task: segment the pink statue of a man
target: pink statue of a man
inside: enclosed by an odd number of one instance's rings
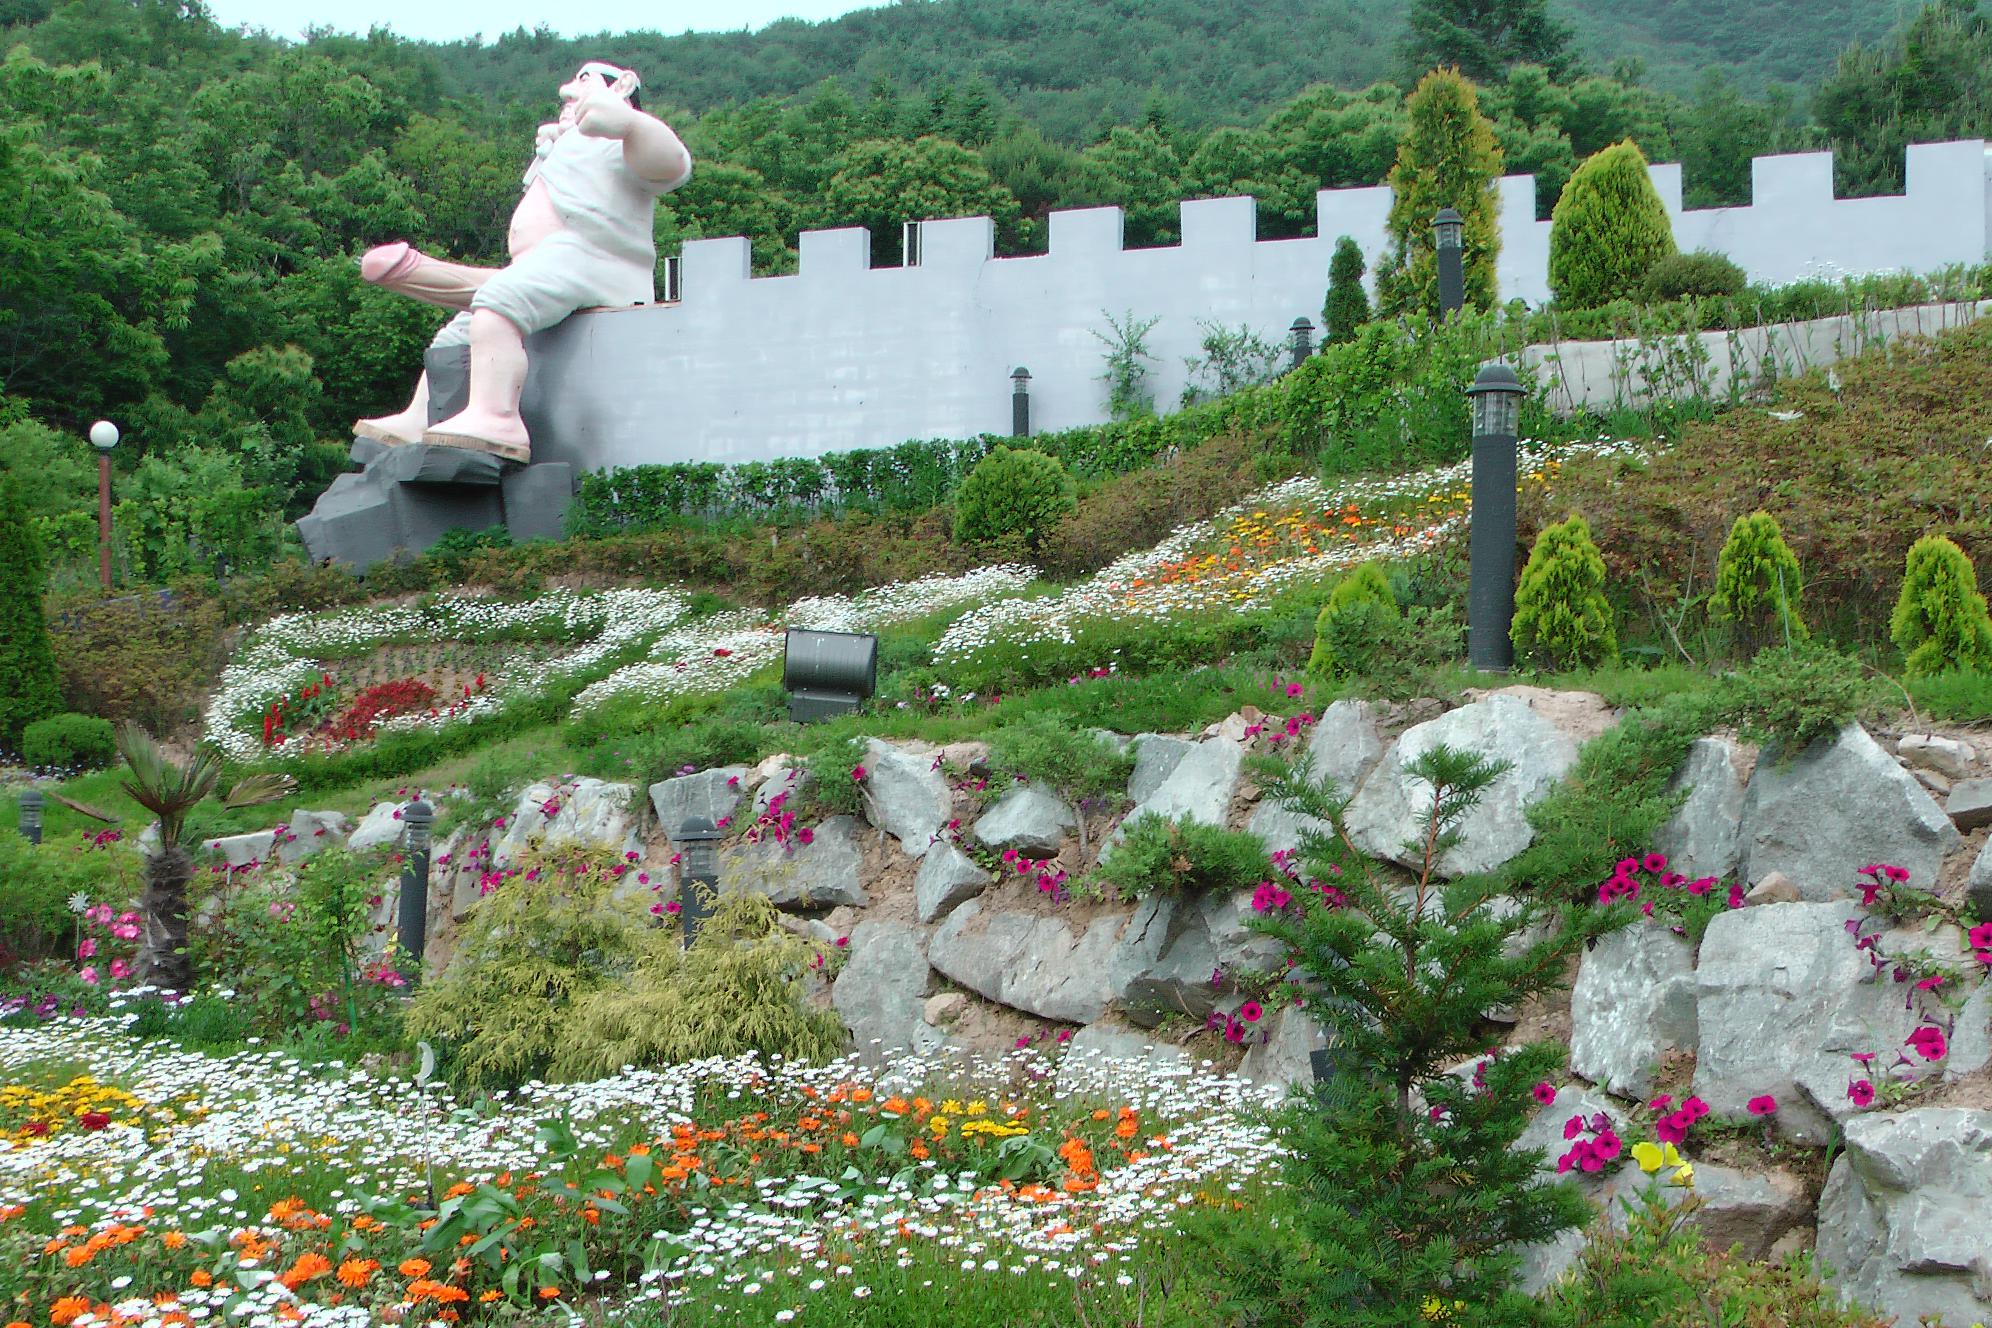
[[[657,197],[682,185],[692,172],[691,155],[664,122],[641,111],[636,73],[591,61],[558,90],[563,104],[556,122],[539,127],[536,159],[524,176],[525,192],[512,216],[507,239],[512,263],[501,269],[479,268],[432,259],[399,242],[371,249],[361,260],[365,280],[456,312],[431,344],[470,347],[469,398],[464,410],[430,427],[427,375],[421,376],[409,405],[397,414],[357,421],[354,435],[391,445],[421,442],[472,449],[523,463],[530,457],[530,441],[518,409],[528,364],[523,339],[585,307],[634,305],[654,301],[654,210]]]

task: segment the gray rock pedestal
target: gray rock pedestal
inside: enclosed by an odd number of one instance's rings
[[[1692,1187],[1672,1185],[1667,1170],[1651,1177],[1632,1162],[1618,1171],[1604,1194],[1604,1212],[1614,1228],[1622,1231],[1627,1224],[1623,1201],[1636,1201],[1639,1195],[1658,1181],[1660,1194],[1671,1207],[1677,1207],[1691,1195],[1698,1201],[1695,1210],[1683,1222],[1696,1230],[1707,1248],[1723,1252],[1739,1246],[1745,1258],[1768,1259],[1776,1242],[1811,1215],[1806,1188],[1796,1177],[1781,1171],[1758,1173],[1692,1160]]]
[[[1686,940],[1657,925],[1636,921],[1632,926],[1602,938],[1585,956],[1572,993],[1571,1070],[1589,1080],[1624,1097],[1643,1098],[1651,1094],[1657,1062],[1667,1050],[1694,1050],[1698,1041],[1693,948]]]
[[[933,977],[918,930],[905,924],[871,921],[860,923],[850,936],[850,955],[832,987],[832,1003],[851,1031],[859,1057],[876,1066],[895,1053],[926,1051],[939,1036],[923,1022],[925,1000],[933,987]]]
[[[1653,835],[1653,847],[1668,856],[1671,868],[1693,878],[1734,876],[1740,860],[1740,831],[1745,798],[1745,788],[1738,772],[1735,744],[1720,738],[1701,738],[1692,743],[1686,761],[1669,786],[1669,793],[1688,792],[1679,810]]]
[[[1135,762],[1128,788],[1128,798],[1137,804],[1143,802],[1155,792],[1196,744],[1188,740],[1174,736],[1146,733],[1137,735],[1131,740],[1135,751]]]
[[[951,795],[944,775],[934,767],[933,757],[906,753],[878,739],[867,742],[863,762],[867,773],[861,790],[869,823],[895,837],[909,857],[924,858],[935,836],[950,817]]]
[[[1083,1024],[1095,1022],[1105,1012],[1114,995],[1108,980],[1108,964],[1122,920],[1113,916],[1097,918],[1082,933],[1060,918],[987,908],[980,898],[963,903],[947,916],[928,942],[929,963],[945,976],[988,999],[1048,1019]]]
[[[1852,893],[1858,867],[1880,861],[1908,868],[1912,885],[1925,889],[1935,886],[1945,855],[1962,843],[1959,832],[1922,786],[1857,724],[1848,724],[1835,739],[1821,739],[1786,763],[1768,751],[1753,775],[1745,801],[1741,832],[1742,873],[1751,883],[1776,870],[1793,879],[1808,902],[1824,900]]]
[[[811,842],[803,845],[793,836],[787,846],[769,838],[727,850],[722,855],[722,887],[762,894],[779,908],[806,908],[868,905],[870,900],[862,884],[863,855],[857,841],[858,822],[848,816],[832,817],[813,828]]]
[[[1845,1124],[1845,1149],[1830,1172],[1818,1208],[1818,1253],[1842,1293],[1906,1324],[1930,1314],[1957,1326],[1992,1320],[1992,1242],[1986,1235],[1986,1214],[1992,1201],[1992,1112],[1951,1108],[1864,1115]]]
[[[1271,972],[1282,963],[1283,952],[1279,943],[1251,929],[1249,895],[1200,895],[1182,900],[1150,895],[1137,906],[1108,959],[1108,983],[1128,1022],[1150,1029],[1172,1014],[1202,1022],[1223,998],[1235,992],[1242,974]]]
[[[1431,804],[1431,786],[1406,770],[1418,757],[1440,745],[1509,762],[1509,769],[1489,786],[1480,803],[1459,822],[1463,840],[1439,860],[1438,870],[1447,877],[1490,871],[1526,850],[1535,835],[1524,814],[1576,763],[1576,743],[1520,698],[1494,695],[1407,730],[1365,780],[1347,810],[1347,829],[1358,846],[1368,853],[1410,866],[1415,864],[1406,847],[1423,836]]]
[[[1078,820],[1072,808],[1050,793],[1032,786],[1020,786],[1005,795],[975,822],[973,834],[980,843],[999,851],[1014,849],[1029,856],[1040,857],[1056,854],[1068,832],[1077,830]]]
[[[232,869],[239,870],[254,864],[261,864],[270,860],[275,841],[274,831],[261,831],[223,837],[207,841],[206,848]]]
[[[501,835],[493,841],[491,858],[495,866],[510,866],[531,848],[556,849],[562,846],[623,851],[631,842],[633,823],[630,807],[636,790],[630,785],[583,777],[564,784],[536,783],[523,790]],[[544,810],[550,802],[558,805],[550,818]]]
[[[1137,801],[1122,822],[1123,827],[1149,816],[1166,817],[1180,822],[1193,820],[1220,827],[1227,825],[1230,805],[1242,766],[1242,750],[1237,744],[1221,737],[1192,744],[1179,753],[1165,776],[1151,786],[1142,779],[1141,757],[1137,758],[1136,778],[1130,782],[1130,793]],[[1155,750],[1154,739],[1143,738],[1138,752]],[[1136,788],[1146,789],[1145,794],[1136,794]]]
[[[1316,785],[1344,798],[1352,796],[1383,756],[1384,748],[1372,706],[1367,701],[1345,698],[1334,702],[1323,712],[1310,735],[1306,750]]]
[[[1846,924],[1862,914],[1856,903],[1798,903],[1757,906],[1717,915],[1704,935],[1696,974],[1699,1046],[1694,1089],[1719,1115],[1743,1119],[1751,1097],[1771,1094],[1779,1104],[1771,1123],[1784,1135],[1804,1144],[1825,1145],[1835,1124],[1857,1114],[1846,1093],[1856,1067],[1851,1054],[1874,1051],[1887,1066],[1920,1020],[1906,1005],[1904,989],[1890,981],[1871,981],[1873,970],[1863,952],[1856,950]]]
[[[1106,1088],[1117,1076],[1133,1072],[1148,1077],[1157,1070],[1182,1069],[1189,1059],[1181,1047],[1157,1042],[1147,1034],[1101,1022],[1079,1029],[1067,1044],[1058,1067],[1056,1086],[1061,1094],[1081,1094]]]

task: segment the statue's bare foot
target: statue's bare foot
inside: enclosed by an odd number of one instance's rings
[[[520,463],[530,460],[530,440],[522,421],[516,416],[502,417],[465,410],[428,428],[421,436],[421,442],[432,445],[457,447],[489,454]]]
[[[421,442],[426,425],[426,410],[420,418],[407,410],[392,415],[357,420],[352,429],[355,438],[369,440],[389,446],[413,445]]]

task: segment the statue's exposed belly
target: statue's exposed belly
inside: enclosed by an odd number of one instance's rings
[[[508,251],[514,259],[521,257],[547,238],[566,228],[544,180],[534,179],[513,213],[508,232]]]

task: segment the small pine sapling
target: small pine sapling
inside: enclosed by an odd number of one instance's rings
[[[1316,621],[1316,640],[1307,667],[1310,674],[1321,677],[1344,677],[1360,674],[1400,621],[1402,614],[1387,577],[1379,565],[1366,561],[1336,584]]]
[[[1891,637],[1904,656],[1904,671],[1914,678],[1960,669],[1992,671],[1992,617],[1988,617],[1987,597],[1978,591],[1974,565],[1960,547],[1944,535],[1927,535],[1915,542],[1907,555],[1903,585],[1891,618]]]
[[[1613,608],[1605,594],[1606,568],[1583,517],[1574,514],[1564,522],[1546,527],[1539,535],[1519,581],[1511,636],[1517,652],[1554,668],[1588,667],[1615,660],[1619,653]]]
[[[1715,588],[1709,606],[1714,620],[1730,625],[1740,652],[1751,655],[1773,644],[1790,645],[1805,641],[1808,635],[1799,607],[1802,585],[1799,564],[1776,519],[1767,512],[1759,511],[1737,518],[1719,555]]]

